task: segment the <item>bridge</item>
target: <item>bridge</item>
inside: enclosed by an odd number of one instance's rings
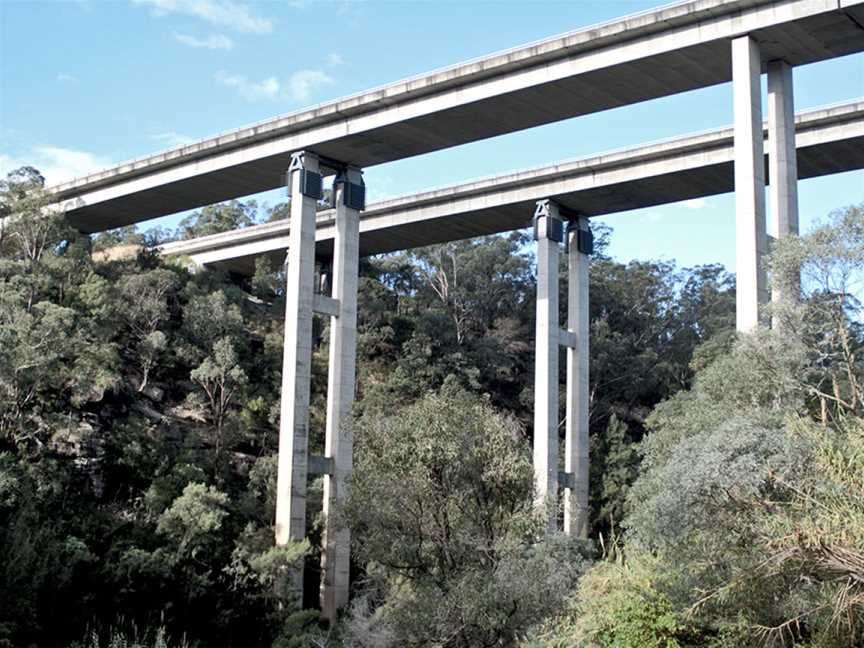
[[[70,221],[84,232],[96,232],[282,186],[292,151],[306,150],[362,168],[581,115],[722,83],[732,80],[730,39],[746,35],[759,43],[761,70],[776,59],[797,66],[861,51],[864,38],[864,2],[860,0],[691,0],[575,31],[401,81],[122,164],[51,188],[65,207]]]
[[[551,198],[566,209],[591,217],[726,193],[734,190],[734,149],[732,126],[697,134],[509,173],[369,204],[360,217],[359,244],[361,257],[526,228],[530,223],[536,201]],[[804,179],[864,168],[864,98],[852,102],[808,111],[795,116],[798,177]],[[240,275],[253,275],[257,258],[267,258],[278,268],[285,260],[291,221],[280,220],[228,232],[163,244],[159,251],[166,256],[187,256],[198,265],[209,266]],[[319,211],[316,218],[316,257],[324,260],[332,256],[336,214],[333,208]]]
[[[794,295],[769,294],[762,258],[767,250],[766,217],[782,238],[798,233],[797,178],[840,170],[860,153],[860,129],[854,120],[808,130],[806,115],[801,119],[796,152],[792,67],[864,51],[864,0],[688,0],[456,65],[139,159],[48,188],[71,224],[85,232],[96,232],[286,185],[292,195],[289,224],[278,247],[287,249],[285,334],[275,529],[277,545],[305,538],[307,481],[311,469],[324,473],[321,605],[325,616],[332,619],[349,598],[350,534],[331,514],[344,498],[352,467],[351,406],[354,398],[358,264],[360,253],[387,250],[518,227],[533,215],[537,254],[537,299],[533,449],[537,505],[546,512],[549,532],[558,529],[558,503],[562,504],[564,532],[585,536],[588,517],[588,260],[592,245],[588,216],[734,188],[736,199],[737,328],[747,332],[766,324],[762,307],[769,299],[792,299]],[[731,130],[693,137],[689,149],[680,141],[624,153],[528,172],[524,177],[462,186],[405,204],[376,205],[366,213],[362,168],[565,119],[730,81],[735,120]],[[331,319],[325,457],[309,457],[308,440],[313,315],[315,311]],[[567,348],[564,471],[558,472],[558,346]],[[568,251],[568,317],[563,329],[558,319],[558,266],[562,242]],[[332,259],[332,287],[329,295],[314,294],[315,257],[320,250]],[[231,235],[238,264],[242,245],[263,246],[269,236],[251,228]],[[334,175],[334,211],[316,214],[324,176]],[[767,140],[764,135],[761,74],[768,73]],[[770,214],[766,214],[766,176],[770,178]]]

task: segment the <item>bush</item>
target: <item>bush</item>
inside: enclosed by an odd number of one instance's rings
[[[365,415],[358,427],[355,471],[349,498],[343,513],[354,532],[358,556],[371,566],[365,590],[369,606],[356,606],[350,627],[365,628],[366,638],[352,632],[355,646],[494,646],[510,644],[517,635],[549,614],[564,598],[586,565],[587,545],[563,535],[546,538],[532,504],[533,472],[528,449],[516,420],[497,413],[484,400],[447,387],[440,395],[431,395],[391,416]]]

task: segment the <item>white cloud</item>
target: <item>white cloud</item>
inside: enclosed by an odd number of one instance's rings
[[[213,34],[203,40],[193,36],[174,32],[174,37],[177,42],[192,48],[200,48],[214,50],[231,50],[234,46],[233,40],[222,34]]]
[[[327,56],[326,62],[328,66],[333,67],[344,65],[345,61],[342,55],[338,53],[332,53]]]
[[[23,155],[15,156],[0,154],[0,176],[4,177],[8,172],[23,166],[32,166],[38,169],[46,179],[46,185],[53,185],[62,182],[113,166],[113,162],[106,157],[83,151],[51,146],[36,146]]]
[[[170,148],[176,148],[188,145],[196,141],[195,138],[191,137],[171,131],[167,132],[151,134],[149,137],[150,139],[161,143]]]
[[[56,80],[61,83],[70,83],[78,81],[77,77],[67,73],[57,73]]]
[[[708,199],[704,198],[697,198],[695,199],[688,200],[681,202],[682,206],[688,209],[694,210],[698,210],[706,208],[710,206]]]
[[[655,211],[647,211],[643,216],[646,221],[650,223],[657,223],[663,219],[663,214],[659,212]]]
[[[307,102],[318,87],[332,83],[333,79],[322,70],[299,70],[291,75],[285,82],[281,82],[276,78],[271,76],[260,81],[253,81],[242,75],[230,74],[224,71],[218,71],[213,78],[220,84],[233,88],[245,99],[249,101],[271,100],[286,98],[297,103]]]
[[[256,14],[249,6],[236,3],[231,0],[131,0],[135,4],[152,6],[154,13],[158,16],[174,13],[189,15],[200,18],[212,24],[230,28],[243,33],[268,33],[272,31],[273,25],[272,21]]]
[[[270,100],[277,98],[280,90],[280,82],[274,77],[270,77],[257,82],[251,81],[242,75],[231,75],[223,71],[219,71],[214,76],[215,80],[219,83],[228,87],[233,88],[245,99],[249,101]]]
[[[321,70],[301,70],[292,74],[287,83],[286,91],[289,97],[294,101],[299,103],[308,101],[313,91],[318,87],[332,83],[333,79]]]

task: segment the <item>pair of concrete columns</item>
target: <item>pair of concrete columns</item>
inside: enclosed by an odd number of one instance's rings
[[[346,485],[352,470],[353,436],[351,426],[351,411],[355,390],[357,295],[359,259],[359,216],[366,198],[361,172],[353,167],[341,168],[333,184],[336,216],[332,272],[332,292],[330,296],[316,294],[314,289],[316,212],[322,184],[318,157],[308,151],[293,155],[288,179],[291,195],[289,247],[286,260],[286,304],[276,510],[276,545],[284,545],[289,541],[302,541],[306,536],[306,496],[309,473],[324,474],[324,511],[325,524],[322,548],[321,609],[325,617],[334,621],[338,610],[347,603],[349,594],[350,530],[337,524],[332,513],[345,497]],[[315,312],[330,317],[330,338],[325,453],[323,457],[310,457],[308,448],[313,316]],[[295,588],[302,597],[302,572],[301,568],[296,575]]]
[[[578,246],[579,231],[590,232],[586,219],[578,216],[562,236],[562,218],[559,207],[550,200],[539,201],[535,214],[535,238],[537,242],[537,295],[534,438],[533,447],[537,504],[545,509],[549,531],[557,530],[559,485],[564,487],[564,532],[584,537],[588,530],[589,446],[588,422],[589,402],[589,312],[588,257]],[[747,332],[755,330],[764,316],[759,307],[768,301],[768,281],[762,257],[769,252],[766,225],[765,172],[761,88],[762,61],[758,44],[750,35],[732,40],[735,160],[737,288],[736,319],[738,331]],[[770,218],[778,238],[798,234],[797,169],[792,67],[784,61],[771,61],[767,63],[768,85],[768,167],[770,179]],[[564,471],[558,471],[558,345],[567,347],[566,423]],[[559,246],[563,236],[568,236],[568,329],[559,329],[558,276]],[[771,297],[776,301],[793,297],[794,284],[777,284]]]
[[[749,35],[732,40],[732,60],[734,107],[734,171],[736,200],[737,330],[744,332],[754,331],[765,318],[759,308],[769,300],[767,275],[762,258],[769,250],[766,222],[765,175],[761,85],[762,60],[758,43]],[[767,63],[768,91],[768,155],[770,220],[778,238],[798,234],[797,163],[796,157],[792,67],[784,61],[776,60]],[[782,286],[776,286],[771,297],[775,301],[795,296],[784,295]],[[786,286],[787,291],[795,290],[793,286]]]
[[[588,528],[589,457],[589,292],[588,269],[593,243],[587,218],[575,215],[565,223],[559,206],[550,199],[537,202],[534,218],[535,238],[537,242],[537,274],[534,437],[533,446],[536,504],[543,509],[549,533],[558,529],[558,490],[563,486],[564,532],[573,535],[587,538]],[[567,348],[564,471],[559,471],[559,346]],[[561,330],[559,322],[559,257],[561,242],[565,242],[568,253],[568,278],[567,329]]]

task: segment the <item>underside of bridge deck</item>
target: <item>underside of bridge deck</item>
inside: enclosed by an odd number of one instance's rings
[[[729,41],[745,33],[759,45],[763,72],[771,60],[783,60],[792,67],[864,50],[864,0],[695,0],[584,29],[271,120],[173,150],[153,155],[52,188],[73,225],[86,232],[100,231],[282,186],[292,151],[304,150],[364,167],[400,159],[564,119],[730,81],[733,77]]]

